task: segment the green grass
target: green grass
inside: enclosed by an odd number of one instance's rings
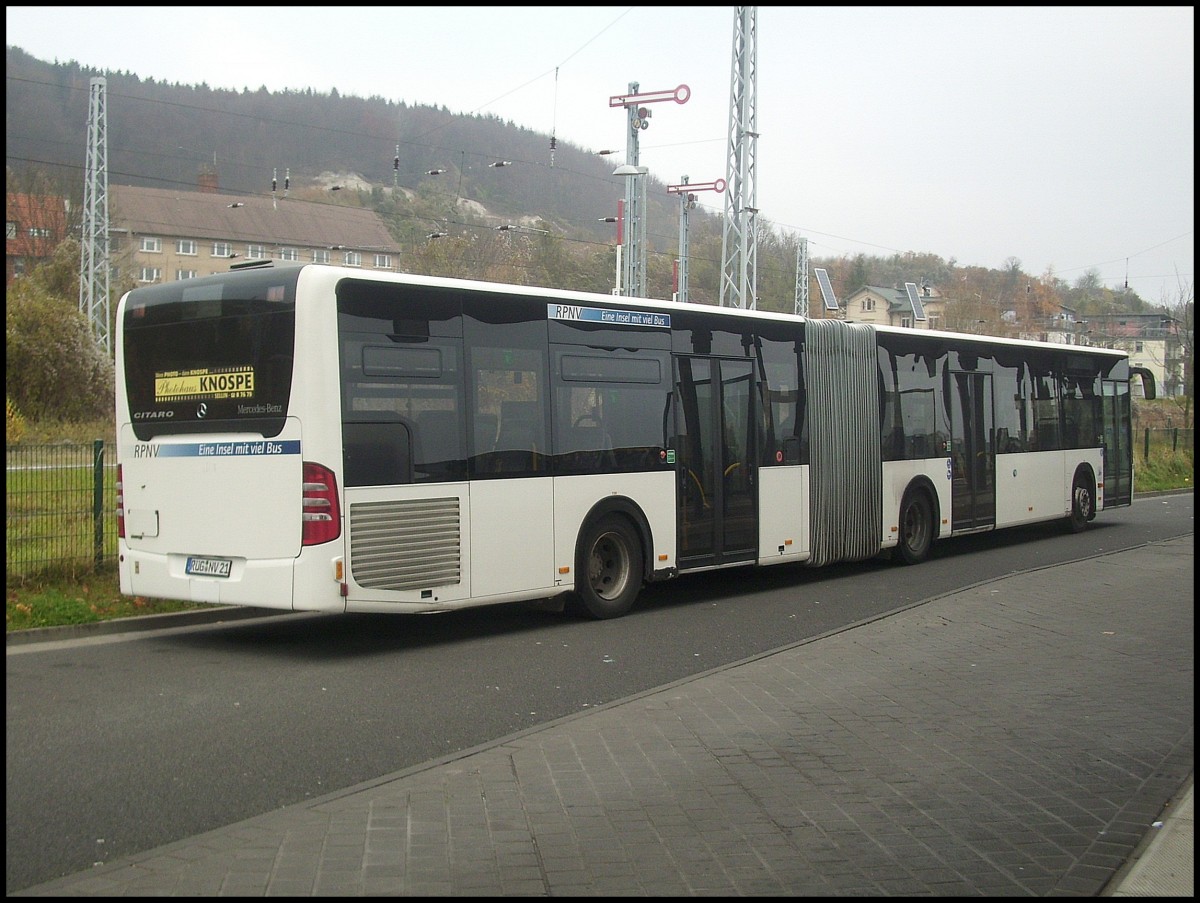
[[[117,575],[114,567],[99,569],[89,574],[64,575],[44,578],[21,586],[7,586],[6,591],[6,632],[45,627],[83,624],[115,619],[188,610],[207,606],[192,603],[124,596],[120,593]]]
[[[1148,459],[1142,459],[1140,453],[1135,459],[1135,472],[1134,476],[1135,492],[1143,493],[1179,489],[1194,488],[1194,455],[1190,452],[1173,453],[1168,450],[1152,448]]]
[[[32,563],[31,575],[16,574],[11,561],[7,562],[6,587],[6,632],[45,627],[72,625],[208,607],[200,604],[121,595],[114,561],[117,543],[114,520],[115,492],[112,479],[106,478],[103,498],[104,524],[102,538],[103,566],[92,567],[95,538],[92,511],[92,470],[88,450],[76,456],[84,465],[52,471],[13,472],[8,475],[6,498],[6,546],[8,557]],[[20,445],[75,444],[89,448],[94,439],[107,440],[110,450],[115,447],[112,422],[100,421],[85,423],[21,423],[20,436],[8,435],[9,442],[19,438]]]

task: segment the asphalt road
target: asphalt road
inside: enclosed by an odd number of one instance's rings
[[[942,542],[930,561],[911,569],[880,561],[810,570],[798,567],[714,572],[648,588],[630,616],[597,623],[507,606],[431,617],[295,615],[10,647],[7,652],[7,795],[6,886],[9,893],[401,769],[857,622],[995,577],[1128,548],[1193,532],[1193,493],[1139,498],[1132,507],[1105,513],[1083,534],[1070,534],[1054,524]]]

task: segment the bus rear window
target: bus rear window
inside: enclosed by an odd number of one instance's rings
[[[126,391],[135,435],[144,442],[157,435],[178,433],[251,432],[272,438],[282,430],[288,408],[294,353],[296,272],[273,271],[233,280],[224,275],[164,284],[133,291],[127,300],[122,325]]]

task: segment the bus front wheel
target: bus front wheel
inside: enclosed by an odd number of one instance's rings
[[[1068,524],[1071,532],[1078,533],[1086,529],[1088,521],[1095,517],[1095,508],[1094,493],[1091,486],[1091,482],[1085,472],[1081,470],[1076,473],[1072,486],[1070,510],[1068,518]]]
[[[610,514],[599,519],[584,530],[578,548],[576,566],[576,593],[585,613],[595,619],[606,619],[618,617],[628,612],[640,590],[643,569],[641,547],[637,533],[626,518]]]
[[[934,528],[933,505],[927,492],[922,489],[913,487],[907,490],[901,503],[899,514],[899,538],[896,550],[898,558],[902,563],[910,565],[920,563],[928,557],[933,544]]]

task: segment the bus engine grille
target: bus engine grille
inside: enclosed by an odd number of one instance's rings
[[[359,585],[370,588],[397,590],[415,589],[457,584],[461,582],[461,543],[459,499],[453,497],[354,503],[350,505],[349,529],[351,574]]]

